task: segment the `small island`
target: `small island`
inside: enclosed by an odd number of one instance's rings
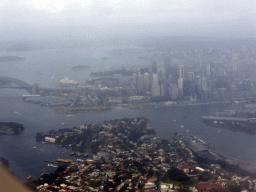
[[[25,128],[24,128],[23,124],[16,123],[12,122],[0,122],[0,134],[9,135],[17,135],[21,133]]]
[[[4,57],[0,57],[0,62],[9,62],[18,61],[25,60],[25,58],[24,57],[14,56],[2,56]]]
[[[78,65],[73,67],[72,66],[72,70],[77,71],[84,71],[89,70],[92,68],[90,66],[86,65]]]

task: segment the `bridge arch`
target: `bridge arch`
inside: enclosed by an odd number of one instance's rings
[[[7,88],[18,89],[22,89],[26,90],[29,94],[32,94],[32,86],[24,82],[14,78],[8,77],[0,77],[0,88]]]

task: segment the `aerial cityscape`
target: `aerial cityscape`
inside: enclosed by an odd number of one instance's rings
[[[146,192],[256,192],[256,63],[255,12],[256,4],[252,1],[222,1],[194,0],[188,1],[146,0],[95,0],[31,1],[23,0],[17,1],[1,0],[0,5],[0,107],[0,192],[83,192],[88,191],[103,192],[107,191]]]
[[[24,90],[26,93],[17,97],[17,102],[49,111],[53,114],[65,116],[66,122],[59,123],[56,129],[39,129],[32,136],[34,144],[33,151],[40,147],[41,152],[45,153],[46,149],[52,154],[53,143],[61,152],[55,160],[51,157],[42,159],[41,163],[45,168],[38,170],[40,174],[23,176],[23,180],[28,187],[36,191],[126,191],[208,191],[215,190],[220,191],[246,189],[250,191],[255,191],[255,172],[252,168],[256,164],[250,159],[243,159],[232,156],[224,152],[213,143],[209,143],[192,133],[191,127],[184,125],[186,116],[178,120],[171,117],[168,123],[180,128],[183,132],[176,129],[170,137],[163,137],[150,124],[150,119],[143,117],[143,111],[139,116],[132,118],[123,117],[119,119],[113,118],[105,121],[103,115],[112,111],[139,110],[174,110],[178,108],[221,105],[225,108],[212,110],[210,114],[195,115],[201,123],[219,133],[229,130],[250,135],[255,135],[255,98],[253,60],[255,48],[251,48],[248,44],[236,48],[235,52],[226,45],[219,47],[196,47],[180,49],[169,47],[167,51],[162,51],[160,47],[152,51],[162,53],[155,57],[159,61],[151,60],[152,50],[146,49],[137,59],[145,62],[142,66],[123,66],[97,67],[86,65],[70,66],[70,72],[86,74],[90,78],[82,82],[67,77],[61,78],[49,88],[39,82],[26,82],[14,77],[1,77],[1,90]],[[12,135],[21,136],[26,132],[27,125],[2,122],[0,131],[3,137]],[[101,123],[77,124],[70,125],[72,118],[99,114]],[[21,117],[28,118],[23,112],[17,109],[13,113]],[[9,167],[13,164],[3,157],[2,162]],[[241,39],[239,44],[246,41]],[[26,57],[21,60],[26,62]]]

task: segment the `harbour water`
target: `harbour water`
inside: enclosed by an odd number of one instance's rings
[[[22,100],[20,96],[27,93],[22,90],[0,89],[0,121],[7,122],[15,122],[24,124],[25,130],[19,135],[0,135],[0,156],[9,160],[10,170],[19,178],[24,182],[29,174],[34,178],[39,176],[45,168],[47,173],[55,169],[51,167],[46,167],[48,163],[43,160],[55,161],[58,158],[77,158],[69,156],[70,150],[48,143],[40,143],[36,142],[35,137],[36,132],[44,132],[61,128],[77,126],[82,124],[97,123],[106,120],[128,117],[144,117],[150,119],[151,125],[162,138],[170,140],[175,132],[194,135],[209,143],[228,155],[232,157],[256,163],[256,136],[243,133],[209,127],[203,124],[201,117],[203,115],[209,115],[216,111],[221,111],[235,106],[219,104],[188,106],[180,106],[165,108],[144,109],[140,110],[134,109],[119,109],[103,113],[76,114],[72,117],[65,114],[56,114],[50,108],[37,105]],[[138,54],[132,56],[128,54],[120,55],[108,55],[105,51],[110,49],[86,49],[75,49],[65,50],[64,54],[55,50],[47,50],[18,52],[13,54],[24,57],[26,59],[18,62],[0,63],[1,67],[0,76],[13,77],[31,84],[38,83],[40,87],[56,87],[60,79],[67,77],[76,81],[83,82],[89,78],[88,72],[76,72],[71,70],[72,67],[81,64],[93,66],[122,65],[134,65],[141,66],[151,61],[144,61],[138,60],[138,56],[143,56],[147,51],[138,51]],[[102,59],[103,55],[111,58],[103,61]],[[156,60],[161,64],[161,60],[158,61],[156,56]]]
[[[45,132],[51,130],[56,130],[60,128],[78,126],[82,124],[96,123],[112,119],[128,117],[128,118],[137,117],[144,117],[150,119],[151,125],[162,138],[170,140],[175,132],[186,135],[189,134],[194,135],[213,145],[218,149],[232,157],[253,162],[255,162],[256,158],[255,148],[256,142],[256,136],[235,132],[223,129],[218,129],[205,126],[201,119],[201,115],[209,114],[217,110],[223,110],[232,106],[220,104],[189,106],[164,108],[139,110],[127,109],[116,110],[104,113],[79,114],[69,117],[65,114],[55,114],[50,108],[26,102],[19,97],[1,97],[1,106],[6,110],[1,110],[0,115],[0,121],[12,121],[24,124],[25,130],[19,135],[0,135],[0,154],[10,161],[10,170],[14,172],[23,182],[29,174],[34,178],[39,176],[44,168],[49,172],[55,169],[51,167],[47,167],[47,163],[44,160],[54,161],[58,158],[67,158],[75,160],[77,158],[69,156],[70,150],[48,143],[44,143],[36,142],[35,137],[36,132]]]

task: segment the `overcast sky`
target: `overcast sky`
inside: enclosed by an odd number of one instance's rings
[[[256,5],[256,1],[250,0],[0,0],[0,40],[9,39],[85,39],[105,38],[134,36],[154,36],[158,35],[173,36],[179,35],[192,36],[210,36],[255,37]]]

